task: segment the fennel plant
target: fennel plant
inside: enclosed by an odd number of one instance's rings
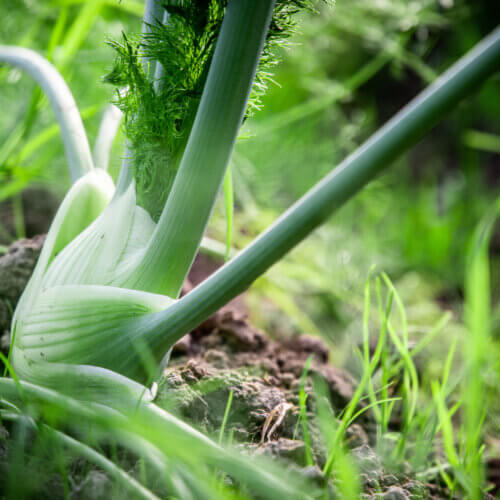
[[[144,385],[156,376],[159,363],[178,339],[246,288],[399,155],[423,136],[432,126],[500,66],[500,29],[495,31],[398,114],[281,217],[267,231],[184,298],[177,298],[201,242],[241,125],[247,115],[258,108],[274,60],[273,47],[282,42],[293,25],[292,14],[311,5],[305,0],[213,0],[185,2],[147,1],[142,35],[111,43],[117,52],[116,64],[105,79],[121,88],[115,101],[125,115],[126,153],[116,188],[104,168],[95,168],[80,117],[66,84],[49,63],[27,49],[0,47],[0,60],[26,69],[46,91],[58,118],[74,183],[55,217],[32,278],[19,303],[13,320],[10,359],[14,371],[22,381],[69,392],[76,397],[117,407],[133,406],[140,400],[149,403],[155,394]],[[143,411],[157,413],[154,405],[146,404]]]

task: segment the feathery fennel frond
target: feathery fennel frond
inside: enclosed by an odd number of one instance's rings
[[[227,4],[227,0],[158,0],[168,15],[168,22],[164,23],[160,19],[145,33],[131,37],[123,34],[121,40],[109,40],[109,44],[116,52],[115,64],[104,80],[118,87],[129,86],[129,91],[124,95],[117,95],[116,103],[125,115],[125,132],[131,143],[138,204],[146,209],[155,221],[159,218],[174,179],[196,114]],[[313,10],[313,3],[309,0],[277,0],[276,5],[250,98],[245,117],[259,109],[264,94],[272,77],[272,69],[278,62],[277,48],[284,45],[295,28],[294,16],[303,9]],[[143,59],[158,62],[162,70],[156,74],[160,76],[155,82],[147,77],[147,68],[143,67]]]

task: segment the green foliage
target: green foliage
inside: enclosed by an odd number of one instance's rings
[[[131,37],[123,34],[121,41],[112,40],[108,42],[116,53],[115,64],[104,80],[119,87],[128,86],[128,93],[117,95],[116,103],[125,114],[125,131],[130,142],[139,204],[148,210],[154,219],[158,219],[169,193],[196,114],[214,51],[217,38],[224,16],[227,0],[181,1],[170,0],[161,2],[168,16],[166,23],[159,19],[145,33]],[[285,44],[295,28],[294,16],[303,9],[313,10],[310,0],[278,0],[275,9],[246,112],[246,118],[261,107],[261,98],[265,92],[272,77],[272,69],[278,62],[276,48]]]
[[[111,89],[97,85],[88,85],[89,80],[96,82],[106,66],[111,64],[112,58],[101,50],[104,32],[118,35],[121,29],[129,29],[139,20],[120,7],[131,2],[114,3],[104,1],[39,2],[33,3],[26,0],[5,0],[0,3],[0,16],[4,21],[0,27],[0,45],[17,45],[34,49],[53,63],[70,84],[82,113],[90,139],[98,129],[101,108],[109,101]],[[68,178],[67,165],[60,142],[59,129],[46,99],[28,76],[7,66],[1,66],[0,71],[0,106],[4,112],[4,119],[0,121],[0,201],[10,199],[29,185],[36,183],[51,184],[51,188],[60,196],[66,191]],[[15,233],[2,214],[1,223],[5,224],[3,240],[8,241]],[[105,24],[105,18],[111,14],[116,25]],[[72,63],[75,57],[80,61],[78,65]],[[26,22],[29,18],[34,22]]]

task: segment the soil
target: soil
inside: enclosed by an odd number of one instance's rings
[[[25,235],[29,238],[46,233],[61,201],[50,189],[40,186],[38,187],[30,187],[24,190],[20,195]],[[7,236],[16,234],[14,219],[14,208],[12,199],[8,199],[0,203],[0,221],[3,231],[0,231],[0,245],[5,245],[13,241]]]
[[[156,403],[181,417],[206,433],[217,437],[221,427],[231,391],[233,395],[225,431],[230,440],[251,454],[271,456],[292,467],[298,467],[302,474],[316,481],[323,481],[321,470],[326,460],[326,448],[315,417],[315,403],[312,384],[319,379],[326,385],[334,413],[339,414],[353,396],[357,382],[345,371],[328,364],[328,349],[322,341],[308,335],[300,335],[286,341],[271,340],[265,333],[254,328],[238,310],[226,310],[218,313],[182,339],[174,348],[170,362],[164,373],[163,383],[160,387]],[[372,423],[367,417],[348,427],[346,442],[360,470],[365,498],[405,499],[412,498],[449,498],[449,494],[441,486],[418,481],[403,470],[397,474],[387,472],[373,448],[375,436]],[[299,393],[305,362],[311,357],[304,388],[309,396],[306,403],[308,428],[314,465],[307,465],[305,445],[299,420],[300,408]]]
[[[4,352],[7,350],[10,343],[10,337],[9,330],[13,312],[22,293],[31,275],[41,250],[45,236],[38,236],[32,239],[26,239],[20,240],[9,247],[6,254],[0,257],[0,349]]]
[[[225,430],[225,439],[242,448],[245,453],[271,456],[315,481],[323,482],[321,469],[326,459],[326,450],[315,416],[315,404],[312,388],[313,381],[319,379],[327,388],[334,412],[337,416],[352,397],[357,382],[347,372],[328,364],[329,353],[325,343],[306,334],[281,341],[273,339],[247,322],[243,298],[241,297],[214,315],[176,344],[160,385],[156,403],[181,417],[196,427],[215,437],[219,434],[231,391],[233,395]],[[360,470],[365,498],[401,499],[416,498],[450,498],[449,493],[440,485],[417,481],[403,465],[397,474],[387,472],[374,450],[373,422],[366,416],[348,428],[347,443]],[[21,241],[14,244],[0,260],[0,313],[1,349],[6,355],[9,343],[8,329],[13,310],[28,280],[40,251],[44,236]],[[88,465],[84,468],[75,465],[69,498],[108,498],[112,482],[105,474]],[[305,364],[310,356],[311,360],[303,388],[309,396],[306,401],[308,430],[314,465],[307,465],[306,450],[301,427],[298,423],[300,411],[299,393]],[[216,269],[217,264],[202,256],[197,259],[183,293]],[[8,445],[9,428],[0,426],[0,477],[7,477],[8,464],[12,457]],[[49,484],[50,498],[57,498],[64,491],[60,485]]]

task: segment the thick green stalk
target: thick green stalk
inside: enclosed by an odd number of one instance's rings
[[[275,0],[231,0],[227,8],[199,107],[185,151],[169,197],[137,272],[130,286],[134,288],[176,297],[188,272],[197,251],[215,202],[241,125],[273,10]]]
[[[463,99],[500,68],[500,27],[493,32],[402,110],[286,212],[266,231],[238,255],[196,288],[167,309],[148,318],[148,344],[158,356],[169,346],[247,288],[256,279],[320,225],[338,208],[402,153],[414,144]]]

